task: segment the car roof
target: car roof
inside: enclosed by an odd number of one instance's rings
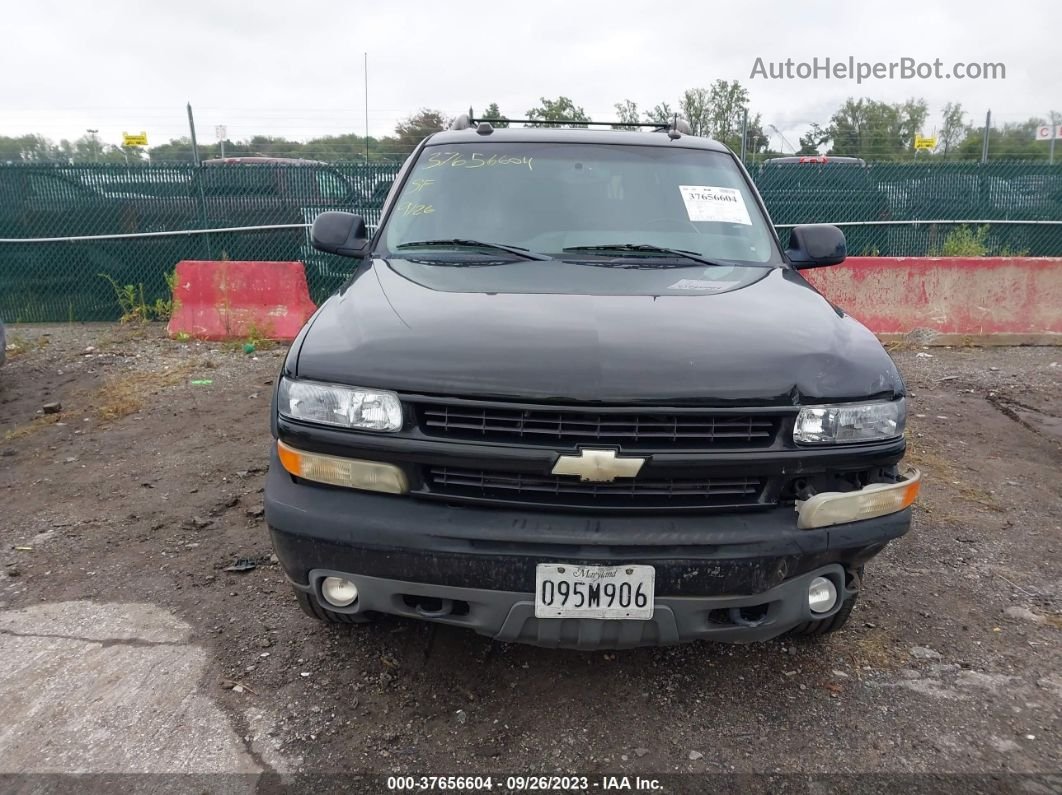
[[[521,127],[495,128],[488,134],[480,134],[474,127],[462,130],[448,130],[435,133],[428,138],[427,145],[470,143],[486,144],[493,142],[586,144],[615,144],[660,147],[671,147],[697,149],[722,152],[730,152],[724,145],[711,139],[685,134],[673,140],[666,132],[655,132],[586,128]]]
[[[204,159],[201,165],[247,165],[270,164],[316,166],[329,165],[323,161],[294,158],[259,156],[240,156],[234,157]]]
[[[833,164],[838,165],[866,165],[865,160],[851,156],[836,156],[814,155],[812,156],[788,156],[769,158],[763,161],[764,165],[814,164],[825,165]]]

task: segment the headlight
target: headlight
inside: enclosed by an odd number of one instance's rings
[[[886,515],[900,511],[912,505],[920,489],[920,472],[912,467],[901,473],[902,481],[889,484],[873,484],[852,492],[825,492],[817,494],[804,501],[796,501],[799,529],[811,529],[858,521]]]
[[[283,378],[280,383],[278,401],[279,413],[286,417],[309,422],[373,431],[396,431],[401,429],[403,422],[402,406],[398,397],[394,392]]]
[[[847,443],[884,440],[898,437],[903,434],[906,417],[905,399],[901,398],[895,401],[857,404],[845,404],[803,407],[798,415],[794,432],[794,440],[799,443],[814,444]]]

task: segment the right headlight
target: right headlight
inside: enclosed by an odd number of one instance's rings
[[[906,407],[904,397],[894,401],[853,404],[841,404],[803,407],[799,412],[794,430],[794,441],[804,444],[830,444],[881,441],[902,436],[906,419]]]

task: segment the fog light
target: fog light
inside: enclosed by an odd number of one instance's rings
[[[837,590],[831,579],[824,577],[816,577],[810,584],[808,597],[810,610],[814,613],[825,613],[829,611],[835,606],[837,599]]]
[[[330,576],[323,579],[321,586],[322,595],[328,603],[336,607],[346,607],[354,603],[358,597],[358,591],[353,582],[343,578]]]

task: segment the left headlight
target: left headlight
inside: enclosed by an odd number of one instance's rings
[[[881,441],[898,437],[903,434],[906,418],[905,398],[892,401],[857,404],[843,404],[803,407],[799,412],[794,430],[794,440],[799,443],[811,444],[850,443],[872,441]]]
[[[401,430],[403,423],[402,404],[395,392],[283,378],[279,386],[278,407],[280,414],[292,419],[363,430],[387,432]]]

